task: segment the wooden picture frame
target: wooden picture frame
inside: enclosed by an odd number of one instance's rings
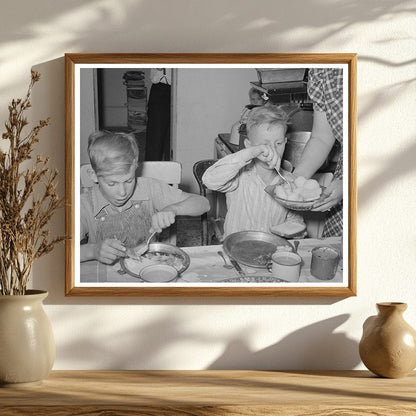
[[[66,273],[65,292],[67,296],[263,296],[273,297],[280,296],[348,297],[356,295],[356,113],[356,54],[337,53],[333,54],[75,54],[65,54],[66,118],[66,192],[66,233],[72,238],[66,241]],[[81,137],[80,128],[87,113],[96,113],[98,109],[92,108],[80,110],[80,72],[85,68],[100,69],[98,68],[170,68],[174,71],[208,69],[250,69],[255,77],[258,68],[341,68],[343,72],[343,90],[344,150],[342,156],[344,164],[343,171],[344,207],[343,234],[339,241],[343,265],[339,282],[320,280],[292,283],[255,282],[252,278],[249,283],[233,282],[223,283],[213,282],[197,283],[177,281],[165,284],[136,282],[131,283],[109,282],[84,282],[81,277],[79,220],[80,212],[80,169]],[[253,78],[254,85],[264,87],[268,82]],[[106,266],[96,261],[98,276]],[[83,137],[83,157],[85,157],[85,137]],[[247,277],[251,271],[248,267],[245,271]]]

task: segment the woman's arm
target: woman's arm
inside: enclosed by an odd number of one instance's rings
[[[335,142],[335,138],[332,132],[332,130],[326,118],[325,112],[314,110],[313,123],[311,137],[307,143],[301,157],[301,159],[298,165],[293,172],[296,176],[302,176],[308,179],[312,177],[323,164],[327,158]]]
[[[299,165],[294,170],[294,175],[302,176],[309,179],[322,165],[328,156],[335,142],[335,138],[333,134],[324,112],[318,111],[314,111],[314,117],[311,137],[304,149]],[[314,206],[314,211],[324,211],[328,210],[342,200],[343,196],[342,180],[335,178],[325,190],[325,192],[319,200]]]

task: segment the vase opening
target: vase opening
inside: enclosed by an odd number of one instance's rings
[[[377,309],[378,309],[380,313],[387,313],[398,312],[402,313],[406,310],[408,305],[406,303],[400,302],[379,302],[381,303],[377,303]]]

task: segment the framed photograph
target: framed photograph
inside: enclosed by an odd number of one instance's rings
[[[356,295],[356,54],[66,54],[66,232],[71,237],[66,243],[66,296],[325,296],[344,297]]]

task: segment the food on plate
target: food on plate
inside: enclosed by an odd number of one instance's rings
[[[171,253],[153,252],[149,252],[142,256],[147,259],[157,263],[166,264],[174,267],[178,270],[182,267],[183,263],[183,259],[179,256]]]
[[[288,183],[284,182],[280,184],[275,187],[275,196],[281,199],[292,201],[308,201],[318,199],[322,193],[322,189],[317,181],[313,179],[307,179],[299,175],[295,180]]]
[[[270,227],[270,231],[274,234],[276,234],[285,237],[289,237],[297,235],[304,232],[306,230],[306,226],[304,223],[300,223],[288,221],[283,223],[273,226]]]
[[[266,265],[269,261],[270,257],[274,250],[274,244],[269,242],[256,240],[251,241],[242,241],[237,244],[233,246],[233,257],[234,257],[240,260],[244,263],[251,263],[255,267],[262,267]]]
[[[168,265],[173,267],[179,271],[183,265],[183,260],[180,256],[171,253],[155,252],[148,252],[139,258],[141,259],[125,258],[124,261],[128,269],[132,272],[136,274],[140,274],[140,271],[145,267],[152,265],[163,264]]]

